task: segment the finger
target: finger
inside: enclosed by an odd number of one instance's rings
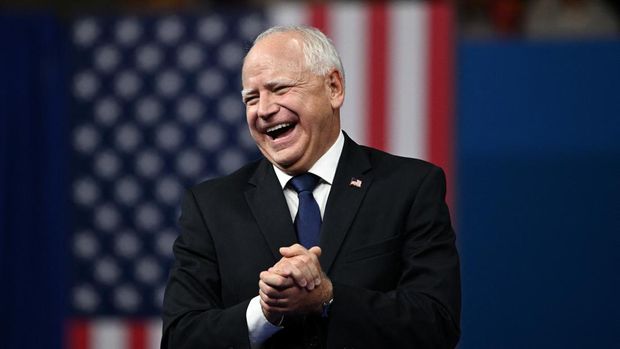
[[[286,294],[283,294],[281,290],[272,287],[260,280],[259,283],[259,292],[261,292],[270,298],[277,299],[284,298]]]
[[[306,267],[301,263],[298,264],[298,266],[290,262],[285,265],[290,272],[290,276],[298,286],[302,287],[306,287],[309,279],[311,279]]]
[[[321,251],[320,247],[314,247],[309,251],[311,252],[310,257],[313,263],[312,263],[315,267],[316,268],[315,281],[315,285],[317,286],[321,284],[321,281],[323,273],[319,259],[320,256],[322,251]]]
[[[284,277],[292,277],[295,281],[295,283],[301,287],[305,287],[309,290],[311,290],[321,283],[321,268],[318,258],[315,254],[307,252],[303,254],[288,258],[284,257],[274,266],[268,269],[268,271]],[[321,250],[317,247],[319,251]]]
[[[303,265],[299,269],[293,266],[289,266],[285,269],[280,269],[270,268],[268,271],[275,274],[286,278],[290,280],[290,282],[285,282],[281,287],[277,284],[273,285],[280,289],[289,287],[293,285],[296,285],[300,287],[305,287],[310,290],[314,289],[320,282],[320,277],[315,278],[315,273],[309,270],[309,268]]]
[[[290,277],[290,273],[291,274],[288,268],[283,268],[279,266],[273,266],[275,267],[270,267],[267,271],[271,273],[273,273],[279,275],[283,277]]]
[[[277,274],[284,277],[292,277],[299,286],[304,287],[307,283],[307,279],[304,275],[304,271],[302,263],[295,263],[290,259],[286,259],[286,260],[279,262],[273,267],[269,271]]]
[[[282,261],[280,262],[279,262],[275,265],[269,268],[268,271],[272,273],[275,273],[283,277],[289,277],[291,274],[291,268],[285,264],[290,263],[287,261]]]
[[[289,287],[294,285],[294,280],[289,277],[285,277],[281,276],[276,273],[264,271],[259,275],[261,281],[262,281],[268,285],[273,287],[277,289],[281,289]]]
[[[309,248],[309,252],[310,252],[317,257],[320,257],[322,252],[321,248],[317,246],[316,246]]]
[[[266,310],[267,312],[275,314],[285,314],[287,309],[283,307],[280,307],[272,306],[268,304],[261,299],[259,301],[262,308]]]
[[[295,244],[288,247],[281,247],[279,250],[280,254],[284,256],[285,257],[292,257],[306,253],[307,253],[308,250],[301,245],[299,244]]]
[[[310,290],[316,286],[320,285],[321,281],[322,271],[318,257],[314,253],[309,253],[304,255],[295,257],[290,259],[291,263],[297,266],[300,270],[304,271],[305,270],[308,274],[307,278],[308,284],[314,284],[312,288],[306,287]]]
[[[305,279],[306,285],[304,286],[303,282],[299,282],[297,276],[293,275],[295,278],[297,284],[301,287],[305,287],[309,290],[313,289],[320,283],[321,275],[321,270],[319,262],[317,257],[310,253],[306,254],[293,257],[288,259],[291,264],[299,269],[303,275]]]
[[[291,258],[291,263],[299,269],[303,273],[307,283],[306,288],[310,290],[314,289],[316,285],[316,280],[320,278],[320,274],[319,269],[315,260],[307,255]],[[299,285],[303,288],[304,286]]]
[[[311,266],[307,264],[301,263],[300,263],[298,267],[299,271],[300,269],[301,274],[300,278],[303,278],[303,281],[299,282],[298,283],[296,279],[297,286],[298,285],[303,288],[304,287],[310,290],[315,288],[315,278],[313,274]]]
[[[261,300],[272,307],[285,307],[288,303],[288,299],[284,298],[274,298],[265,293],[261,290],[259,288],[259,295]]]
[[[262,290],[259,289],[259,295],[261,302],[266,303],[264,304],[269,304],[270,298],[269,296],[265,294]]]
[[[309,250],[307,250],[302,246],[298,244],[295,244],[289,247],[284,247],[280,248],[280,252],[285,258],[289,258],[303,256],[309,256],[314,263],[317,267],[311,270],[314,276],[314,281],[319,280],[321,275],[320,268],[320,264],[318,258],[322,253],[321,247],[315,246]]]
[[[290,286],[294,285],[294,280],[289,277],[283,277],[276,273],[268,272],[262,272],[259,276],[262,281],[266,284],[276,289],[280,290]]]

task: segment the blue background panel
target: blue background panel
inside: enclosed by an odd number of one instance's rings
[[[553,43],[497,42],[465,42],[459,44],[458,75],[458,227],[463,276],[463,335],[460,348],[612,348],[620,342],[619,301],[620,193],[620,45],[616,42],[557,42]]]

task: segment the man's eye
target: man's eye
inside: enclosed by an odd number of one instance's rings
[[[281,94],[285,93],[290,90],[290,86],[279,86],[274,89],[274,93]]]
[[[249,97],[246,97],[244,101],[245,104],[248,105],[252,105],[256,103],[258,99],[257,97],[253,96]]]

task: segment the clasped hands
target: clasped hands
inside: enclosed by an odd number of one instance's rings
[[[317,246],[307,249],[298,243],[288,247],[283,247],[278,250],[283,257],[275,265],[260,273],[259,292],[261,308],[267,320],[274,324],[279,324],[285,315],[291,315],[315,313],[321,313],[323,304],[332,298],[332,283],[322,270],[318,259],[321,254],[321,249]]]

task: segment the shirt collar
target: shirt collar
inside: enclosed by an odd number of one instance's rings
[[[326,153],[321,156],[309,170],[309,172],[318,176],[323,181],[331,185],[333,181],[337,167],[344,145],[344,136],[341,130],[335,143],[330,147]],[[290,175],[284,172],[276,166],[272,165],[282,188],[284,188],[288,182],[293,176]]]

